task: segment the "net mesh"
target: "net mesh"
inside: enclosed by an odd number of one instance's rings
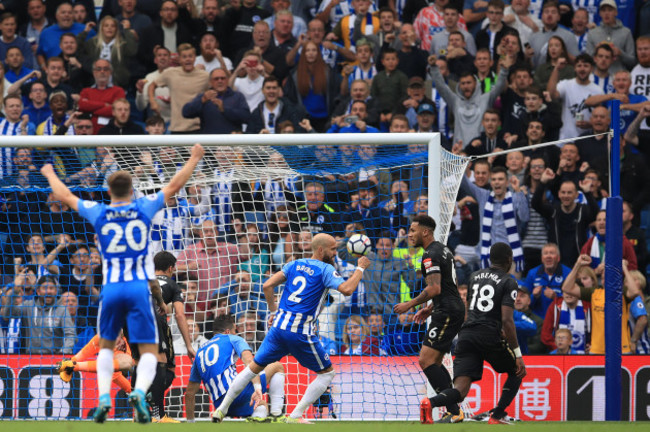
[[[425,379],[416,361],[425,329],[412,323],[413,314],[393,315],[391,306],[418,294],[422,288],[417,272],[422,251],[407,247],[406,232],[412,215],[429,212],[428,202],[429,148],[414,139],[414,145],[332,145],[207,147],[206,156],[182,192],[154,217],[151,235],[153,249],[170,251],[178,258],[176,279],[184,290],[185,310],[195,351],[210,338],[213,317],[230,312],[236,317],[237,331],[256,352],[264,338],[267,309],[261,287],[263,280],[291,260],[311,256],[310,243],[313,234],[326,231],[340,239],[336,267],[345,279],[353,272],[357,261],[346,250],[346,238],[362,231],[373,241],[372,264],[355,294],[348,298],[332,291],[319,320],[319,335],[338,373],[330,389],[308,412],[309,417],[348,419],[417,419],[420,399],[426,394]],[[0,417],[86,419],[95,404],[96,386],[91,364],[72,373],[67,383],[52,365],[81,351],[92,354],[93,348],[84,347],[94,335],[103,270],[91,226],[52,198],[43,178],[26,165],[2,179],[0,228],[3,286],[0,346],[4,366],[0,366]],[[169,147],[102,147],[83,149],[33,149],[31,163],[54,162],[60,177],[82,198],[108,202],[105,179],[118,169],[132,172],[137,195],[148,194],[164,186],[187,159],[190,145]],[[446,239],[458,189],[469,159],[440,150],[440,194],[439,238]],[[169,317],[176,357],[175,377],[166,397],[166,413],[173,417],[184,417],[184,393],[191,365],[174,316]],[[295,405],[314,376],[289,357],[283,361],[287,373],[286,392],[287,412]],[[207,393],[199,390],[196,417],[207,417],[211,408]],[[112,417],[129,417],[130,409],[120,391]],[[37,285],[39,277],[50,275],[56,291],[52,293]]]

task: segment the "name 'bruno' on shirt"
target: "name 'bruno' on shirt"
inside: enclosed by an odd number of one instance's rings
[[[311,276],[313,276],[314,272],[314,271],[312,268],[305,265],[300,265],[296,267],[297,272],[298,271],[303,271],[310,275]]]

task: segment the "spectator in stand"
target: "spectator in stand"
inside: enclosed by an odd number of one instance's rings
[[[248,105],[253,110],[251,116],[246,132],[255,134],[265,130],[271,133],[277,133],[280,131],[275,127],[288,119],[293,125],[295,130],[303,130],[300,124],[305,115],[304,111],[294,105],[286,99],[281,97],[282,91],[279,79],[273,76],[269,76],[264,79],[262,86],[262,92],[264,100],[256,106]]]
[[[92,76],[90,72],[86,72],[77,56],[78,56],[79,46],[76,38],[73,33],[64,33],[60,39],[61,57],[64,62],[64,67],[65,73],[63,80],[66,84],[70,85],[75,93],[79,93],[81,89],[89,85]]]
[[[632,223],[635,216],[633,208],[629,202],[625,201],[623,204],[623,217],[622,215],[624,237],[628,239],[632,245],[637,259],[637,267],[642,270],[646,270],[647,260],[646,235],[643,229]]]
[[[355,100],[352,104],[350,115],[344,115],[337,117],[332,117],[332,126],[328,129],[327,133],[379,133],[378,129],[368,125],[366,122],[367,118],[367,108],[366,103],[360,100]]]
[[[590,30],[587,37],[586,52],[591,55],[595,54],[596,47],[603,42],[611,46],[614,53],[615,60],[612,66],[613,70],[629,69],[635,66],[636,62],[634,40],[630,29],[624,26],[621,20],[617,19],[617,4],[615,0],[602,0],[599,4],[598,9],[601,20],[600,25]]]
[[[4,100],[4,110],[5,118],[0,121],[0,135],[12,136],[21,135],[35,135],[35,126],[30,120],[29,116],[25,114],[20,115],[23,111],[23,105],[21,96],[15,93],[6,96]],[[6,151],[3,151],[2,160],[2,175],[11,174],[12,170],[10,156],[8,156]]]
[[[16,15],[10,12],[5,12],[0,17],[0,31],[1,35],[0,42],[0,59],[5,59],[8,48],[13,47],[17,47],[21,52],[25,60],[26,66],[30,69],[36,69],[38,65],[30,44],[24,37],[17,35],[17,20]]]
[[[567,355],[584,354],[579,352],[572,347],[572,331],[567,328],[562,328],[557,330],[554,339],[553,344],[556,348],[548,354],[557,355]]]
[[[446,4],[443,9],[443,15],[444,29],[433,36],[431,47],[429,54],[440,56],[447,56],[448,53],[449,39],[450,34],[454,32],[460,32],[466,44],[466,51],[472,56],[476,56],[477,48],[473,36],[468,32],[460,27],[458,24],[460,16],[457,8],[450,4]]]
[[[48,118],[52,113],[48,103],[47,93],[44,85],[40,82],[35,82],[31,84],[28,97],[31,102],[24,108],[23,113],[28,115],[34,124],[40,124]]]
[[[327,38],[337,40],[347,49],[353,49],[357,42],[366,36],[378,34],[380,27],[379,17],[370,10],[371,0],[351,0],[352,9],[350,13],[341,18],[339,22],[334,26],[332,32]]]
[[[468,53],[466,41],[463,34],[459,31],[453,31],[449,36],[448,45],[446,49],[446,58],[450,74],[453,80],[454,79],[467,71],[469,71],[476,74],[474,63],[474,56]]]
[[[513,0],[510,6],[505,7],[503,21],[505,24],[518,31],[522,43],[526,46],[531,35],[541,30],[542,28],[542,22],[539,20],[538,15],[531,13],[530,8],[531,4],[530,0]]]
[[[36,78],[41,77],[38,72],[24,66],[24,56],[18,47],[13,46],[8,48],[4,57],[6,65],[6,70],[4,78],[9,83],[18,83],[19,86],[22,85],[26,82],[31,82]]]
[[[268,76],[265,71],[260,54],[252,50],[246,52],[237,67],[229,77],[229,84],[232,89],[239,92],[244,95],[247,103],[251,112],[264,100],[264,95],[262,91],[263,84]]]
[[[120,25],[121,30],[132,29],[138,38],[143,37],[145,29],[152,25],[152,19],[147,15],[139,12],[137,8],[137,0],[119,0],[120,12],[114,15],[115,18]]]
[[[356,65],[349,64],[344,67],[342,73],[343,78],[341,81],[340,89],[341,95],[347,95],[353,81],[359,79],[364,80],[370,87],[373,77],[377,74],[377,70],[373,62],[373,58],[372,54],[373,50],[373,44],[366,38],[358,40],[356,47]]]
[[[646,277],[639,271],[626,271],[626,267],[622,267],[625,273],[625,288],[630,289],[638,294],[630,304],[630,314],[628,324],[629,330],[631,334],[630,341],[631,349],[632,353],[641,354],[646,354],[650,353],[650,337],[647,332],[648,320],[647,308],[645,306],[643,300],[643,293],[646,287]]]
[[[490,91],[491,87],[495,84],[497,77],[492,67],[494,63],[488,48],[478,49],[474,61],[474,65],[477,72],[476,75],[480,83],[482,93],[486,93]]]
[[[620,111],[621,129],[621,133],[625,133],[627,129],[643,106],[647,105],[648,100],[646,96],[633,94],[629,92],[632,84],[630,73],[626,70],[622,70],[615,73],[613,79],[613,90],[607,94],[599,96],[593,96],[586,100],[585,104],[589,106],[594,106],[603,103],[610,109],[612,108],[612,103],[615,99],[621,101]]]
[[[540,87],[533,85],[524,90],[524,101],[525,111],[521,120],[518,125],[514,125],[512,133],[522,139],[529,124],[534,120],[538,121],[542,124],[544,133],[543,137],[544,141],[554,141],[558,139],[558,132],[562,125],[561,112],[560,105],[545,99],[544,93]],[[547,150],[546,153],[553,154],[560,153],[558,148],[551,150]],[[550,159],[547,162],[551,165],[555,166]]]
[[[322,183],[310,182],[304,185],[305,204],[298,207],[297,209],[301,223],[306,224],[308,229],[314,233],[324,232],[342,238],[344,233],[341,224],[339,214],[325,202],[325,189]]]
[[[591,78],[593,82],[601,87],[604,94],[612,93],[614,91],[613,84],[613,73],[610,75],[610,68],[612,67],[614,60],[614,52],[610,45],[606,43],[601,43],[595,48],[594,59],[595,66]]]
[[[555,350],[560,348],[557,344],[556,340],[559,334],[564,330],[569,330],[569,347],[573,350],[575,354],[585,354],[590,343],[591,329],[591,306],[589,302],[580,300],[577,296],[565,291],[562,297],[555,298],[549,307],[544,318],[542,333],[542,341],[548,347],[549,351]]]
[[[109,61],[102,59],[97,59],[93,65],[93,75],[95,84],[91,87],[85,88],[80,92],[79,107],[79,111],[92,114],[92,118],[95,135],[104,126],[110,123],[112,115],[112,105],[114,101],[121,98],[125,98],[125,92],[123,88],[111,84],[112,67]]]
[[[261,282],[270,276],[270,255],[266,247],[261,241],[259,229],[256,224],[248,224],[246,227],[246,234],[240,237],[238,242],[240,253],[240,263],[237,270],[248,272],[253,282]],[[244,258],[242,251],[247,253]]]
[[[429,57],[430,73],[436,89],[448,105],[455,118],[454,138],[455,142],[468,143],[481,132],[478,120],[488,108],[492,106],[507,84],[508,71],[514,60],[510,57],[501,58],[499,62],[501,66],[497,81],[491,88],[489,92],[482,94],[481,89],[476,77],[472,73],[466,72],[461,75],[458,85],[457,92],[453,91],[445,81],[440,69],[433,56]]]
[[[252,36],[252,42],[237,52],[235,59],[236,64],[252,50],[261,56],[261,64],[266,74],[276,76],[283,81],[287,77],[289,69],[286,63],[285,56],[285,51],[275,46],[272,42],[272,36],[268,24],[264,21],[257,21],[254,26]]]
[[[118,98],[112,104],[112,118],[108,124],[99,130],[98,135],[143,135],[144,131],[141,126],[135,123],[131,120],[130,103],[124,98]]]
[[[256,0],[242,0],[241,3],[236,4],[226,10],[223,21],[224,27],[223,32],[228,38],[228,44],[224,45],[227,56],[233,58],[242,50],[249,46],[254,39],[254,26],[268,17],[272,15],[270,12],[258,6]],[[270,31],[267,24],[266,28],[270,37]]]
[[[75,135],[93,135],[93,127],[91,115],[87,114],[83,114],[75,111],[68,118],[64,123],[57,128],[55,135],[65,135],[70,127],[74,127]],[[71,150],[79,161],[81,166],[86,166],[92,163],[96,157],[96,150],[89,148],[71,148]],[[75,159],[71,156],[67,157],[62,156],[63,159]],[[56,152],[61,152],[61,147]]]
[[[279,48],[283,55],[283,59],[286,63],[286,54],[298,43],[298,39],[294,36],[292,32],[294,28],[294,17],[290,10],[285,9],[275,11],[274,15],[265,20],[269,25],[274,45]],[[306,33],[306,25],[303,20],[304,30]],[[280,2],[275,1],[275,4],[283,2],[285,0],[280,0]]]
[[[258,330],[257,324],[260,319],[258,315],[255,311],[249,311],[240,315],[237,319],[236,329],[238,335],[245,339],[245,340],[252,349],[254,354],[258,350],[265,336],[264,332]]]
[[[308,41],[304,43],[303,52],[298,62],[297,66],[288,79],[284,89],[285,96],[293,103],[303,108],[307,113],[307,117],[314,129],[318,132],[324,132],[334,104],[334,100],[338,92],[336,74],[323,60],[317,46],[314,42]]]
[[[519,228],[529,220],[529,211],[527,199],[520,189],[519,180],[511,179],[512,192],[508,190],[508,182],[506,169],[502,167],[494,167],[490,176],[491,193],[470,182],[464,175],[461,184],[461,189],[478,201],[479,207],[482,211],[481,216],[482,231],[481,256],[483,267],[487,265],[488,254],[490,245],[499,242],[504,242],[510,245],[513,250],[516,273],[522,273],[524,266],[523,252],[521,248]]]
[[[391,113],[393,109],[407,93],[406,91],[408,84],[408,78],[406,74],[397,68],[399,63],[399,59],[396,51],[390,47],[381,52],[381,62],[384,69],[374,77],[371,87],[371,93],[372,97],[377,99],[378,108],[380,112],[385,110]]]
[[[143,111],[147,110],[149,103],[148,88],[162,73],[166,69],[171,66],[171,53],[167,48],[160,46],[155,49],[154,60],[157,69],[147,74],[144,79],[141,79],[136,82],[136,90],[137,90],[135,102],[138,110]],[[157,102],[160,116],[164,119],[165,123],[169,123],[171,117],[170,94],[169,87],[165,86],[157,86],[154,92],[154,97]]]
[[[352,103],[359,100],[366,103],[367,118],[367,123],[376,127],[379,122],[379,113],[378,113],[376,100],[370,97],[370,86],[365,80],[357,79],[350,84],[350,95],[340,98],[332,113],[332,119],[351,114]]]
[[[25,264],[32,266],[36,269],[36,277],[48,275],[58,276],[60,273],[61,262],[56,258],[66,247],[71,238],[65,234],[58,237],[56,247],[49,252],[47,252],[42,236],[38,234],[32,234],[29,238],[25,247],[26,252],[30,255]]]
[[[544,318],[549,305],[558,297],[562,297],[562,283],[570,272],[570,268],[560,263],[560,251],[557,245],[553,243],[548,243],[542,248],[541,257],[541,264],[529,271],[526,277],[525,284],[531,295],[532,302],[531,307],[539,317]]]
[[[291,12],[291,1],[289,0],[271,0],[270,4],[274,14],[264,20],[270,25],[271,30],[275,30],[276,24],[275,26],[276,17],[284,15],[286,20],[288,16],[286,13],[280,14],[281,11],[287,11]],[[299,35],[307,33],[307,24],[301,16],[291,13],[292,22],[290,30],[296,42]]]
[[[255,311],[260,314],[260,318],[265,319],[267,308],[262,292],[261,284],[256,281],[252,281],[250,273],[243,271],[239,271],[234,278],[219,289],[219,291],[211,294],[213,299],[228,298],[228,304],[231,306],[229,312],[233,315],[238,317],[250,310]],[[242,248],[240,246],[240,251],[248,254],[246,247]],[[244,255],[240,254],[240,258],[244,259]]]
[[[18,296],[22,295],[23,287],[15,285],[9,298],[12,302],[3,305],[0,315],[7,320],[11,318],[22,318],[27,324],[28,331],[26,352],[33,355],[38,354],[72,354],[72,350],[76,340],[76,332],[74,323],[65,306],[58,303],[59,285],[55,277],[51,276],[44,276],[39,278],[36,287],[36,295],[31,299],[26,299],[19,304]],[[46,315],[49,319],[43,319]]]
[[[45,0],[27,0],[27,22],[23,22],[19,29],[19,34],[25,38],[30,44],[33,55],[36,55],[38,48],[38,44],[42,30],[50,25],[50,23],[45,15],[46,9]]]
[[[599,136],[579,140],[575,141],[579,151],[579,160],[587,163],[592,167],[603,155],[608,152],[608,141],[606,135],[600,135],[606,133],[610,130],[611,115],[608,109],[602,106],[597,106],[592,109],[591,117],[589,121],[592,128],[583,134],[585,135],[599,135]]]
[[[604,275],[605,267],[605,263],[604,259],[606,238],[606,210],[600,210],[596,217],[595,224],[596,234],[587,240],[582,247],[581,254],[590,256],[591,262],[591,268],[595,270],[596,275],[600,277]],[[636,255],[632,243],[625,237],[623,237],[622,247],[623,259],[627,261],[627,265],[630,270],[637,270],[638,267]]]
[[[547,351],[545,346],[541,341],[541,335],[543,323],[543,319],[533,312],[530,308],[531,299],[528,291],[526,287],[520,284],[514,306],[515,310],[521,313],[526,317],[535,323],[536,327],[535,333],[527,337],[524,345],[529,349],[527,353],[532,355],[539,354],[545,354]],[[521,343],[523,338],[518,337],[518,341]]]
[[[46,67],[46,60],[52,57],[59,56],[61,52],[59,45],[60,37],[65,33],[72,33],[76,35],[80,34],[86,27],[82,24],[74,22],[73,7],[70,2],[66,1],[60,3],[56,9],[56,23],[43,29],[39,37],[37,56],[37,61],[43,71]],[[87,38],[95,37],[95,31],[91,29],[87,33]]]
[[[219,49],[219,42],[214,33],[208,32],[203,34],[200,40],[200,54],[196,59],[195,66],[199,66],[202,65],[205,70],[210,73],[215,69],[220,68],[226,70],[229,75],[233,67],[231,60],[222,56],[222,53]]]
[[[165,69],[150,85],[148,89],[149,106],[152,111],[159,114],[160,108],[155,97],[155,92],[158,86],[165,86],[169,88],[171,105],[171,123],[169,128],[172,134],[176,133],[183,134],[199,132],[200,126],[200,119],[185,119],[182,114],[183,107],[195,97],[195,95],[209,89],[209,74],[204,70],[195,67],[196,51],[192,45],[186,43],[178,46],[178,50],[181,66]],[[165,1],[162,8],[169,7],[171,2]]]
[[[155,69],[154,58],[156,51],[156,47],[161,46],[167,48],[172,55],[178,54],[180,57],[181,52],[176,50],[182,45],[192,44],[194,40],[188,14],[182,13],[182,19],[179,19],[179,10],[178,6],[174,0],[165,0],[160,3],[160,19],[159,23],[155,23],[145,29],[139,36],[139,44],[137,58],[139,63],[143,66],[145,71],[150,71]]]
[[[50,57],[46,62],[45,76],[40,80],[45,86],[48,96],[52,94],[54,91],[61,90],[65,92],[68,97],[68,108],[72,108],[72,102],[80,100],[80,94],[76,93],[70,85],[64,82],[65,68],[65,64],[63,59],[59,57]]]
[[[68,100],[65,92],[61,91],[53,91],[49,97],[49,103],[51,111],[51,115],[43,122],[39,124],[36,130],[36,135],[44,135],[48,136],[55,135],[58,128],[68,120],[69,116],[66,112],[68,104]],[[74,135],[74,126],[68,128],[66,135]]]
[[[130,64],[132,59],[138,52],[138,40],[134,30],[128,28],[121,31],[118,22],[115,18],[108,16],[102,19],[99,24],[99,34],[86,40],[87,33],[94,27],[94,23],[88,23],[83,31],[77,35],[77,42],[80,48],[80,56],[84,69],[88,73],[92,73],[96,60],[101,59],[108,60],[112,67],[112,84],[125,88],[129,86],[131,75]]]
[[[503,131],[500,130],[501,124],[499,113],[496,109],[488,108],[484,113],[482,117],[482,125],[483,131],[479,136],[474,138],[465,146],[464,151],[467,155],[471,156],[475,155],[477,156],[484,155],[503,150],[508,148],[503,136]]]
[[[605,354],[605,289],[598,284],[598,279],[591,267],[591,257],[583,254],[578,257],[572,271],[567,277],[562,288],[564,292],[579,298],[584,302],[589,301],[591,305],[591,343],[588,349],[589,354]],[[628,285],[628,289],[624,291],[622,298],[621,343],[621,354],[631,354],[630,333],[628,326],[629,308],[629,303],[639,294]]]
[[[525,177],[526,164],[523,153],[519,151],[514,151],[506,155],[506,161],[507,175],[510,180],[514,177],[518,180],[519,184],[523,186]]]
[[[498,58],[497,48],[501,43],[502,38],[509,34],[514,33],[518,34],[517,30],[508,26],[503,22],[505,5],[502,0],[489,0],[487,7],[487,11],[488,25],[476,34],[476,45],[478,49],[486,48],[490,51],[492,59]]]
[[[578,136],[583,133],[588,129],[591,112],[586,105],[586,100],[591,96],[603,94],[602,89],[591,81],[590,78],[594,63],[592,58],[586,54],[582,54],[576,57],[575,64],[575,68],[576,78],[569,80],[559,80],[559,72],[567,65],[567,59],[561,58],[558,59],[549,79],[547,86],[547,90],[553,99],[561,99],[563,103],[562,116],[563,125],[560,131],[560,139],[572,138]]]
[[[555,173],[548,167],[541,176],[541,184],[535,191],[532,201],[532,206],[550,225],[548,238],[550,242],[558,245],[562,264],[569,266],[572,259],[577,259],[580,253],[580,246],[586,242],[589,225],[595,220],[598,210],[598,206],[591,193],[591,181],[587,179],[580,181],[580,186],[586,198],[586,204],[576,202],[578,195],[578,187],[572,180],[566,180],[561,183],[558,194],[558,200],[551,203],[547,202],[545,196],[549,188],[549,182],[555,179]]]
[[[399,30],[399,48],[397,52],[399,62],[398,69],[405,73],[409,79],[414,77],[418,77],[422,79],[426,79],[427,52],[419,48],[416,42],[416,38],[413,25],[409,23],[403,23]],[[376,56],[378,62],[381,51]]]
[[[438,32],[442,32],[445,28],[444,13],[445,6],[449,3],[449,0],[435,0],[434,3],[421,9],[418,13],[413,23],[417,37],[421,42],[420,48],[428,53],[432,51],[433,38]],[[460,17],[458,21],[458,27],[463,30],[467,31],[467,28],[464,17]]]
[[[75,247],[71,245],[68,249],[70,260],[70,264],[62,274],[59,279],[61,286],[61,291],[66,292],[71,291],[77,296],[79,307],[78,315],[87,319],[91,325],[95,325],[97,319],[100,294],[100,287],[95,282],[95,271],[90,261],[90,255],[89,250],[85,245],[80,245]]]
[[[71,317],[74,324],[77,337],[76,342],[73,348],[73,352],[77,352],[91,340],[95,335],[96,329],[93,325],[89,324],[87,319],[79,314],[78,313],[78,298],[73,292],[69,291],[61,294],[59,301],[61,305],[66,307],[68,315]]]
[[[577,43],[578,49],[580,53],[585,53],[587,41],[587,37],[589,30],[590,23],[589,18],[589,13],[584,7],[580,7],[574,12],[572,20],[571,32],[573,33]]]
[[[572,62],[579,53],[576,39],[572,33],[565,28],[559,25],[560,18],[559,3],[555,0],[550,0],[543,3],[541,17],[543,28],[530,36],[529,41],[531,47],[534,52],[533,65],[536,67],[543,63],[547,56],[548,46],[549,41],[552,36],[559,36],[565,43],[568,54],[567,61]]]
[[[567,59],[569,58],[564,40],[559,36],[553,36],[548,40],[547,48],[546,61],[535,68],[535,84],[541,88],[546,89],[551,75],[557,64],[560,58]],[[575,78],[575,72],[572,63],[568,62],[563,68],[559,70],[559,80],[569,80]]]
[[[319,6],[315,18],[325,24],[329,24],[329,28],[334,28],[340,21],[344,17],[354,13],[354,6],[351,1],[342,1],[338,2],[334,0],[323,0]],[[372,2],[367,12],[374,13],[376,12],[375,5]]]
[[[223,242],[218,240],[216,227],[214,222],[208,219],[202,223],[200,233],[201,237],[197,242],[186,247],[177,258],[177,270],[178,274],[194,272],[198,275],[198,301],[203,302],[207,300],[210,294],[229,281],[236,272],[236,267],[239,261],[238,252],[236,245]]]
[[[527,174],[523,184],[525,188],[529,205],[530,216],[526,231],[522,239],[522,245],[524,253],[525,265],[525,273],[527,274],[533,268],[538,266],[541,262],[541,255],[542,249],[547,243],[547,231],[545,219],[532,207],[532,198],[535,192],[540,186],[541,176],[546,167],[546,163],[545,158],[540,155],[533,155],[528,166]],[[532,121],[529,125],[529,130],[533,130],[532,127],[536,126],[541,129],[542,124],[536,121]]]
[[[381,342],[375,337],[370,335],[369,328],[362,316],[356,315],[352,315],[347,319],[343,328],[343,343],[341,347],[341,353],[344,355],[386,355],[385,350],[380,346]]]
[[[515,309],[513,312],[513,318],[516,330],[517,337],[519,345],[523,354],[529,354],[528,338],[533,337],[537,334],[537,325],[535,321],[522,312]],[[519,288],[517,296],[521,295],[520,293],[526,290],[526,288],[519,286]]]
[[[387,6],[385,6],[380,8],[377,14],[380,24],[378,32],[373,35],[366,35],[374,47],[374,54],[375,62],[378,62],[381,50],[390,46],[396,49],[398,49],[401,44],[401,42],[398,38],[402,24],[398,21],[397,16],[393,9]],[[410,32],[414,34],[412,28]]]
[[[211,32],[215,34],[220,42],[224,41],[224,35],[221,30],[224,26],[223,19],[220,15],[221,11],[218,0],[203,0],[200,9],[200,15],[198,21],[195,21],[196,25],[201,26],[201,31],[197,34],[201,34],[207,32]],[[194,3],[197,4],[196,0]]]
[[[201,133],[208,134],[229,134],[234,131],[242,129],[242,123],[248,123],[250,116],[250,109],[243,94],[233,90],[228,86],[228,74],[225,69],[213,69],[210,75],[210,88],[205,93],[200,93],[183,107],[183,117],[188,118],[200,117],[201,121]]]

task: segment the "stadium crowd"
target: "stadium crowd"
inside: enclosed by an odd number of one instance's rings
[[[462,179],[449,245],[455,254],[458,283],[467,300],[475,302],[478,288],[466,286],[470,273],[485,265],[490,245],[501,240],[511,245],[516,263],[513,274],[524,288],[517,299],[515,317],[522,352],[532,354],[604,354],[604,287],[605,204],[609,172],[607,141],[612,101],[621,101],[621,193],[623,200],[625,292],[623,314],[623,354],[650,354],[645,297],[650,223],[650,122],[650,29],[633,22],[650,23],[650,2],[641,3],[638,12],[622,16],[616,1],[498,0],[403,0],[308,0],[105,0],[98,18],[92,1],[4,1],[0,1],[0,109],[0,135],[88,135],[280,133],[370,133],[441,132],[444,147],[453,153],[478,156]],[[299,181],[290,177],[249,183],[232,177],[233,164],[242,157],[237,148],[214,150],[214,188],[191,186],[155,217],[152,242],[177,256],[176,277],[184,290],[185,310],[196,349],[209,338],[212,318],[231,312],[237,317],[237,331],[257,350],[263,337],[266,307],[261,288],[262,280],[291,260],[310,256],[311,236],[319,232],[331,233],[341,241],[336,267],[343,276],[355,270],[355,261],[346,250],[346,240],[354,233],[366,233],[372,241],[371,264],[358,291],[349,298],[331,293],[319,324],[320,338],[330,354],[369,355],[410,355],[418,352],[424,329],[413,322],[413,312],[394,316],[391,307],[421,291],[420,251],[407,247],[406,234],[411,216],[427,212],[425,148],[413,144],[403,150],[414,164],[393,170],[372,165],[382,152],[373,145],[302,148],[300,167],[311,171]],[[74,353],[94,336],[102,277],[102,260],[91,228],[74,213],[38,188],[44,185],[37,168],[52,160],[65,183],[86,188],[84,198],[102,200],[106,179],[125,159],[104,146],[96,149],[1,148],[0,160],[0,216],[1,270],[0,353]],[[142,191],[151,179],[164,180],[175,173],[182,153],[171,147],[144,150],[129,164]],[[262,161],[272,167],[293,162],[276,151]],[[351,175],[317,172],[332,165],[350,168]],[[172,323],[178,354],[186,347]],[[536,149],[528,146],[560,139],[568,141]],[[504,156],[490,153],[521,148]]]

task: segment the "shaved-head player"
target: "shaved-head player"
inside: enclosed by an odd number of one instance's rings
[[[353,294],[361,279],[363,272],[370,264],[370,260],[364,256],[359,259],[357,268],[346,282],[333,268],[334,258],[337,253],[337,241],[330,235],[320,233],[312,239],[312,257],[295,260],[288,263],[264,283],[263,289],[271,316],[271,327],[254,359],[232,382],[220,405],[212,414],[212,422],[221,422],[230,406],[251,380],[263,371],[264,367],[290,354],[297,359],[300,364],[316,373],[316,377],[290,415],[280,420],[286,423],[310,423],[302,418],[304,411],[324,393],[332,381],[335,375],[329,356],[324,350],[315,332],[315,323],[330,289],[335,289],[347,296]],[[274,287],[284,283],[284,289],[278,306],[276,305]],[[253,398],[261,401],[262,394],[258,384]]]

